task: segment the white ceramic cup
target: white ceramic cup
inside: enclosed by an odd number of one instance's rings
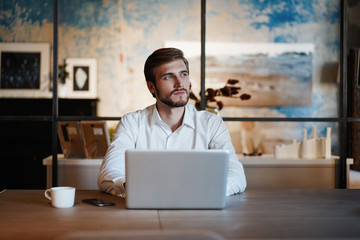
[[[44,196],[47,198],[52,201],[51,202],[52,206],[58,208],[69,208],[73,207],[75,198],[75,188],[73,187],[52,187],[52,188],[45,190]]]

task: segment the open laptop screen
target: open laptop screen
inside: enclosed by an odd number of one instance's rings
[[[222,209],[225,205],[226,183],[228,168],[229,155],[228,151],[222,150],[211,150],[171,151],[127,150],[125,156],[126,164],[126,203],[128,208],[157,209]]]

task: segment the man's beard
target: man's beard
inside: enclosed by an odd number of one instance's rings
[[[157,89],[156,90],[159,101],[160,101],[165,104],[169,106],[170,107],[182,107],[186,105],[188,103],[189,99],[189,91],[187,89],[183,88],[179,89],[177,89],[171,92],[171,94],[169,96],[163,97],[160,95]],[[178,91],[185,91],[186,93],[186,98],[185,100],[181,100],[177,101],[176,102],[171,99],[172,94]]]

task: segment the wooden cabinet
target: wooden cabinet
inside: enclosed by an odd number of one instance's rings
[[[309,188],[310,189],[323,189],[336,188],[336,166],[340,164],[338,156],[332,156],[328,159],[323,158],[313,159],[277,159],[271,154],[266,154],[259,157],[245,157],[241,155],[238,155],[239,160],[243,164],[248,185],[247,184],[247,189],[297,189]],[[346,167],[347,179],[346,177],[347,186],[349,186],[349,173],[350,165],[353,164],[353,159],[346,159]]]
[[[52,154],[52,124],[51,120],[52,106],[52,99],[6,99],[2,98],[0,101],[0,117],[2,117],[0,124],[0,160],[1,164],[0,173],[0,188],[15,189],[42,189],[46,187],[46,169],[42,163],[42,159]],[[59,99],[59,116],[96,116],[97,106],[97,99]],[[11,119],[11,116],[21,116],[21,119]],[[61,148],[58,144],[58,152],[61,152]],[[9,116],[9,120],[5,119]]]

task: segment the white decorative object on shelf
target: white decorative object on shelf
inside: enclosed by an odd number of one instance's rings
[[[300,157],[306,159],[316,158],[320,158],[320,156],[318,156],[318,152],[321,151],[321,147],[320,149],[318,148],[319,144],[319,139],[317,139],[316,129],[316,125],[314,125],[313,128],[312,133],[312,137],[309,139],[307,139],[307,134],[306,129],[303,129],[303,134],[302,145],[300,153]]]
[[[246,136],[245,130],[241,130],[241,143],[242,153],[244,154],[248,154],[251,152],[248,149],[247,145]]]
[[[279,159],[288,158],[294,159],[301,158],[306,159],[323,158],[327,159],[331,157],[331,128],[328,126],[325,137],[319,138],[317,136],[317,129],[315,124],[312,130],[312,135],[310,139],[307,138],[307,130],[303,128],[303,133],[302,142],[297,142],[295,138],[291,144],[284,144],[275,146],[275,158]]]
[[[296,142],[298,141],[295,139],[293,139],[291,144],[285,144],[277,145],[276,144],[274,154],[275,152],[275,158],[286,158],[295,159],[299,158],[300,142]]]
[[[322,156],[328,159],[329,158],[331,157],[331,129],[332,128],[328,127],[326,133],[326,137],[324,138],[322,138]]]

